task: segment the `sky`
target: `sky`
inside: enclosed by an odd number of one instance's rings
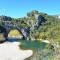
[[[37,11],[46,13],[50,15],[53,15],[60,14],[60,0],[0,0],[0,15],[4,15],[14,17],[14,18],[18,18],[26,16],[27,12],[31,12],[33,10],[37,10]]]

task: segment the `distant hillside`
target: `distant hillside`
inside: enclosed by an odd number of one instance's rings
[[[7,16],[0,16],[0,20],[7,21],[13,20],[12,19],[12,18]]]

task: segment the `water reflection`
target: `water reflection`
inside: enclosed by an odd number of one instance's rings
[[[11,42],[15,42],[19,40],[18,38],[7,38],[6,41]]]

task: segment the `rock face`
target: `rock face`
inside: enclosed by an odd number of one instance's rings
[[[1,42],[5,41],[5,32],[6,32],[5,28],[2,28],[2,26],[0,26],[0,42],[3,43]]]
[[[46,21],[44,17],[40,15],[38,17],[38,26],[45,22]]]
[[[37,11],[33,11],[29,13],[28,14],[26,18],[27,18],[27,23],[30,27],[30,38],[34,40],[35,38],[36,40],[35,35],[37,38],[38,33],[37,33],[40,26],[42,26],[47,20],[45,18],[45,14],[41,13],[41,14]],[[32,38],[32,36],[33,36],[33,37]]]

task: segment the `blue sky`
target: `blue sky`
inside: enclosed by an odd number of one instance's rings
[[[51,15],[58,14],[60,14],[60,0],[0,0],[0,15],[5,15],[17,18],[19,17],[23,17],[26,16],[26,13],[29,12],[33,10],[37,10],[41,12],[44,12]]]

